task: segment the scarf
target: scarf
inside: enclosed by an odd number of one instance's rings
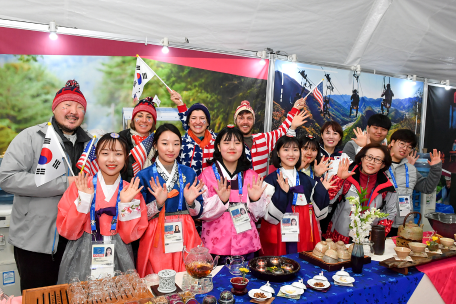
[[[202,149],[207,146],[211,142],[212,138],[212,135],[206,128],[203,140],[200,140],[189,128],[188,133],[189,135]]]

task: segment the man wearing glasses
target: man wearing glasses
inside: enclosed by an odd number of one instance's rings
[[[393,163],[386,173],[390,180],[393,184],[398,194],[397,211],[395,220],[388,236],[397,236],[398,227],[403,224],[405,216],[413,210],[412,205],[412,196],[413,190],[428,194],[433,192],[439,182],[442,170],[442,165],[439,152],[435,149],[430,154],[431,161],[427,161],[431,167],[428,175],[426,178],[421,175],[414,166],[408,163],[407,157],[416,146],[417,142],[416,135],[411,131],[407,129],[399,129],[391,135],[390,151]]]

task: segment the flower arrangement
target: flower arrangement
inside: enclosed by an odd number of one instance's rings
[[[246,280],[245,277],[246,274],[249,273],[249,269],[245,268],[239,268],[240,273],[241,272],[243,280],[244,281]]]
[[[349,236],[351,236],[356,244],[363,244],[367,239],[372,228],[373,221],[377,218],[383,218],[388,216],[388,214],[380,212],[380,210],[375,208],[371,208],[368,206],[363,206],[363,203],[368,200],[367,195],[367,189],[361,188],[361,192],[357,192],[359,197],[348,197],[349,202],[351,206],[350,223],[350,229]]]
[[[439,238],[436,236],[432,236],[432,237],[431,241],[426,241],[427,249],[428,247],[429,251],[435,251],[439,249],[439,247],[437,241]]]

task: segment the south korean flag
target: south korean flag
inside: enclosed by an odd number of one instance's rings
[[[142,94],[144,86],[149,80],[153,78],[156,74],[139,56],[137,56],[137,60],[135,68],[134,79],[132,93],[132,98],[137,102]]]
[[[35,172],[35,182],[37,187],[38,187],[56,178],[65,174],[66,170],[63,158],[62,150],[53,126],[49,122],[43,145]]]

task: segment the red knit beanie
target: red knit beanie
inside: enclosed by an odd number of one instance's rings
[[[139,112],[144,111],[149,113],[153,116],[154,122],[155,124],[157,121],[157,113],[155,107],[153,103],[153,98],[151,97],[147,97],[147,98],[140,100],[136,106],[134,107],[132,115],[132,120],[134,119],[135,115]]]
[[[65,86],[57,92],[52,105],[52,110],[54,110],[57,106],[59,104],[64,101],[72,101],[80,103],[84,108],[84,112],[85,110],[86,112],[87,102],[84,96],[80,90],[78,82],[74,80],[68,80]]]

